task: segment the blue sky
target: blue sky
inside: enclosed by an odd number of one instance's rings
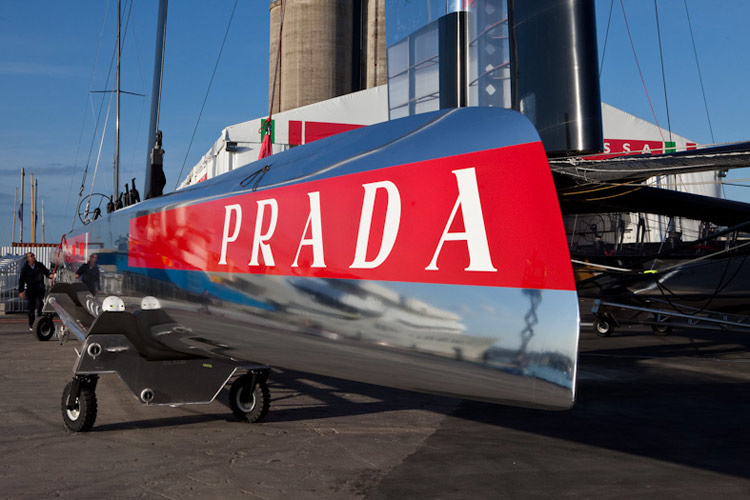
[[[104,90],[115,41],[116,1],[0,1],[0,244],[10,241],[14,191],[20,184],[20,167],[40,178],[40,200],[45,200],[46,241],[58,241],[62,231],[69,230],[84,164],[90,164],[86,189],[87,194],[99,148],[99,136],[92,142],[94,116],[98,113],[102,94],[89,96],[89,90]],[[238,5],[206,107],[189,154],[188,146],[233,6],[234,0],[207,2],[184,0],[170,2],[161,123],[164,139],[167,188],[172,190],[186,156],[184,175],[216,139],[223,127],[267,114],[269,29],[267,0],[240,0]],[[687,0],[716,142],[750,140],[748,82],[750,78],[750,29],[750,3],[746,0]],[[124,19],[130,19],[123,46],[122,89],[148,96],[122,96],[121,183],[135,176],[142,191],[151,84],[157,1],[136,0],[133,5],[123,0]],[[672,130],[703,144],[711,141],[682,0],[658,0]],[[615,1],[601,80],[602,100],[652,122],[653,118],[634,62],[619,0]],[[653,0],[623,0],[645,82],[660,124],[667,127]],[[114,102],[98,168],[95,191],[111,192],[114,135]],[[611,0],[596,0],[600,55],[602,53]],[[750,202],[750,188],[726,188],[728,196]],[[750,178],[750,173],[742,170],[730,174],[730,178]],[[31,239],[27,213],[23,240]],[[100,31],[103,35],[97,59]],[[105,98],[102,120],[108,108]]]

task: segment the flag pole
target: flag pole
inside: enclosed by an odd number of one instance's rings
[[[38,225],[37,224],[38,210],[37,206],[38,202],[38,176],[35,181],[34,188],[34,223],[33,240],[36,244],[36,237]]]
[[[16,220],[17,214],[17,209],[18,187],[16,187],[14,199],[13,218],[12,234],[11,241],[11,247],[15,239]]]
[[[30,175],[30,210],[31,218],[30,222],[31,230],[31,243],[34,244],[35,242],[35,202],[34,181],[34,177],[32,172]]]
[[[42,199],[42,207],[41,211],[42,221],[42,232],[41,236],[43,245],[45,242],[45,229],[44,210],[44,203]]]
[[[23,209],[24,202],[24,198],[25,176],[25,170],[26,169],[22,168],[22,172],[21,195],[21,201],[19,209],[20,236],[19,242],[22,243],[23,241],[23,215],[24,207]]]

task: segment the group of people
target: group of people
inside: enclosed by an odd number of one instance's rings
[[[28,317],[30,331],[36,318],[41,316],[46,288],[44,278],[52,279],[55,275],[42,263],[37,261],[33,252],[27,252],[26,261],[21,271],[19,279],[19,296],[28,300]],[[95,253],[90,255],[88,262],[80,266],[76,272],[75,277],[85,284],[92,294],[96,295],[99,288],[99,268],[97,264],[98,257]]]

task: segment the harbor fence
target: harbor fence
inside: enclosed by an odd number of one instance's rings
[[[54,267],[54,261],[58,248],[29,246],[20,247],[16,246],[0,246],[0,315],[8,313],[19,313],[26,312],[28,308],[26,300],[19,297],[18,290],[20,273],[25,261],[25,254],[30,251],[35,254],[37,261],[41,262],[52,271]],[[49,281],[47,280],[47,291],[49,291]]]

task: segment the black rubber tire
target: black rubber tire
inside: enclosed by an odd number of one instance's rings
[[[52,316],[45,314],[37,317],[32,326],[32,332],[39,341],[48,341],[54,336],[55,330]]]
[[[76,409],[72,410],[68,410],[67,405],[68,400],[71,396],[72,382],[68,382],[63,392],[61,404],[61,408],[64,425],[69,430],[73,432],[87,432],[93,427],[97,414],[97,402],[95,392],[88,384],[82,384],[80,388],[80,394],[76,404]]]
[[[654,334],[660,336],[668,336],[672,331],[672,327],[668,324],[662,323],[657,324],[653,324],[651,327]]]
[[[594,321],[593,326],[596,334],[601,337],[610,337],[614,330],[614,324],[612,319],[605,317],[597,317]]]
[[[270,407],[270,392],[267,384],[265,380],[257,381],[252,396],[249,400],[245,397],[250,390],[252,382],[252,375],[247,374],[240,377],[231,385],[230,392],[230,407],[235,417],[242,422],[247,423],[256,423],[262,421],[268,414]]]

